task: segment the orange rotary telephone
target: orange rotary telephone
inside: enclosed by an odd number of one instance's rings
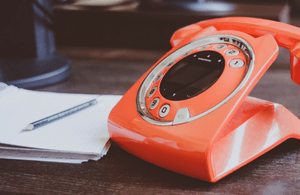
[[[211,182],[215,182],[270,150],[289,138],[295,138],[300,139],[300,123],[298,118],[281,105],[247,96],[252,89],[276,58],[278,54],[278,45],[291,50],[291,77],[295,83],[300,84],[300,28],[278,22],[262,19],[242,17],[231,17],[203,21],[180,29],[173,34],[171,41],[173,48],[145,73],[130,89],[113,109],[110,114],[108,124],[109,132],[112,140],[125,150],[138,157],[161,167],[186,175]]]

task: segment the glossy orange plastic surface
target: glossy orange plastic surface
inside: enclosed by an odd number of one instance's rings
[[[298,130],[300,124],[299,119],[281,105],[247,96],[278,55],[278,44],[290,48],[293,55],[293,62],[298,63],[299,48],[293,33],[288,34],[285,30],[286,25],[291,30],[295,29],[300,33],[298,28],[276,22],[250,18],[222,18],[202,22],[188,26],[175,32],[171,40],[173,48],[135,83],[109,114],[108,127],[111,139],[124,149],[136,156],[161,167],[186,175],[211,182],[215,182],[268,151],[289,138],[300,138]],[[208,114],[195,120],[180,124],[163,126],[150,123],[142,118],[137,109],[137,95],[144,80],[151,71],[165,58],[182,47],[194,41],[206,37],[219,35],[231,35],[242,39],[251,44],[255,57],[255,62],[253,70],[249,78],[239,91],[224,104]],[[218,103],[223,98],[239,83],[245,70],[233,70],[228,67],[231,59],[228,57],[224,71],[218,81],[205,92],[193,98],[181,101],[167,101],[171,107],[170,118],[173,118],[177,110],[183,107],[188,107],[192,115],[196,115]],[[155,96],[164,99],[159,92],[155,92]],[[268,28],[264,26],[277,24],[278,29],[273,26]],[[158,111],[154,109],[152,115],[156,115]],[[145,99],[147,106],[151,100]],[[150,86],[160,85],[153,82]],[[245,61],[248,59],[241,58]]]

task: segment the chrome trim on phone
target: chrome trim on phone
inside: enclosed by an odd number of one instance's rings
[[[233,92],[229,95],[223,100],[211,108],[203,112],[189,118],[188,118],[187,122],[193,121],[206,115],[222,106],[242,89],[249,79],[253,71],[254,67],[255,57],[253,49],[249,43],[243,39],[237,36],[224,34],[225,35],[214,35],[199,39],[189,43],[176,50],[166,57],[159,62],[151,71],[146,77],[142,83],[138,91],[136,99],[136,104],[137,110],[141,117],[148,122],[152,124],[164,126],[176,124],[174,121],[169,121],[160,119],[152,115],[148,110],[146,104],[146,100],[147,92],[151,85],[153,81],[168,65],[181,56],[186,53],[192,50],[197,48],[208,44],[219,43],[225,43],[233,45],[239,48],[249,60],[247,64],[247,71],[243,79]]]

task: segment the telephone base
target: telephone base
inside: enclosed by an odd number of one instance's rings
[[[231,121],[223,130],[222,134],[215,140],[210,154],[211,158],[211,163],[214,177],[210,179],[212,182],[216,181],[232,172],[253,160],[290,138],[295,138],[300,139],[300,120],[298,118],[282,105],[247,96]]]
[[[193,121],[185,124],[175,125],[172,127],[166,127],[149,124],[145,121],[137,114],[126,115],[124,113],[128,112],[128,104],[123,104],[119,103],[112,111],[109,118],[108,126],[111,139],[115,142],[122,148],[132,154],[144,160],[172,171],[203,180],[211,182],[215,182],[248,163],[265,153],[289,138],[296,138],[300,139],[300,120],[282,105],[251,97],[246,97],[236,112],[231,119],[227,119],[213,137],[207,137],[202,133],[213,131],[213,124],[204,129],[198,121]],[[127,103],[126,99],[122,101]]]

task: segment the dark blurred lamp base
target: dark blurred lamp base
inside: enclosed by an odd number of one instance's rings
[[[41,59],[36,58],[34,59],[0,59],[0,81],[12,85],[23,88],[36,88],[51,85],[63,81],[67,79],[71,76],[71,72],[70,61],[66,58],[59,54],[55,53],[53,54]]]

